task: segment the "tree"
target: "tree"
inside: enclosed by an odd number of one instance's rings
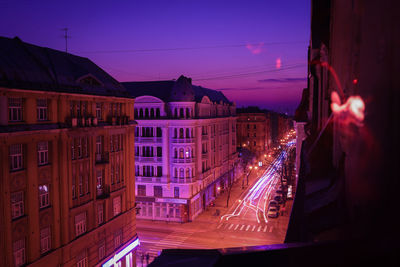
[[[255,154],[246,148],[241,148],[237,151],[239,152],[240,164],[242,167],[244,174],[248,169],[248,168],[253,162],[255,158]],[[242,188],[244,186],[244,182],[245,176],[243,176],[242,184]],[[250,173],[251,172],[248,172],[246,178],[247,176],[247,186],[248,184],[248,177]]]

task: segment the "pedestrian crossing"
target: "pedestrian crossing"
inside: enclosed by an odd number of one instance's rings
[[[160,255],[162,250],[165,249],[189,248],[191,248],[188,244],[184,244],[185,240],[189,238],[193,232],[187,232],[173,232],[162,239],[158,241],[142,239],[140,239],[141,243],[151,243],[150,248],[145,251],[141,251],[139,248],[137,259],[137,266],[147,266],[146,261],[142,262],[142,254],[149,254],[149,263],[151,263],[156,257]],[[196,249],[207,249],[207,247],[203,247],[196,244]]]
[[[272,232],[274,227],[270,225],[265,225],[243,224],[225,223],[221,223],[215,228],[222,230],[240,231],[251,232],[259,232],[270,233]]]

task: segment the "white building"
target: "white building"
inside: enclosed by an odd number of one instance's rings
[[[220,92],[196,86],[192,86],[191,79],[181,76],[177,81],[136,82],[122,83],[135,98],[135,117],[138,123],[135,137],[136,204],[141,209],[136,217],[155,220],[164,220],[185,222],[193,219],[204,210],[207,205],[233,181],[235,165],[237,161],[236,144],[236,109],[235,104],[231,102]]]

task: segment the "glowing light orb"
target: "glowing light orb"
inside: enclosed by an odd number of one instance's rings
[[[345,103],[341,105],[341,101],[339,96],[337,92],[333,91],[331,95],[331,108],[335,115],[340,115],[344,117],[345,119],[349,119],[356,124],[361,124],[365,117],[364,113],[365,109],[365,104],[361,97],[359,96],[353,96],[349,97]]]

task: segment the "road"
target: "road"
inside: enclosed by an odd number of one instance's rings
[[[142,259],[141,255],[149,254],[149,263],[160,253],[162,249],[175,248],[187,249],[191,248],[200,249],[208,249],[276,244],[283,242],[285,236],[289,218],[289,212],[291,208],[291,201],[287,201],[285,206],[286,214],[277,218],[267,218],[266,214],[267,202],[279,180],[278,170],[286,152],[282,151],[270,164],[259,171],[260,175],[253,172],[249,178],[250,186],[242,190],[241,181],[236,181],[231,190],[230,205],[226,208],[227,192],[220,195],[215,201],[216,207],[209,207],[192,222],[182,224],[178,223],[143,220],[137,220],[137,232],[141,243],[137,257],[137,267],[146,266],[146,256]],[[221,212],[221,216],[215,216],[217,208]]]

